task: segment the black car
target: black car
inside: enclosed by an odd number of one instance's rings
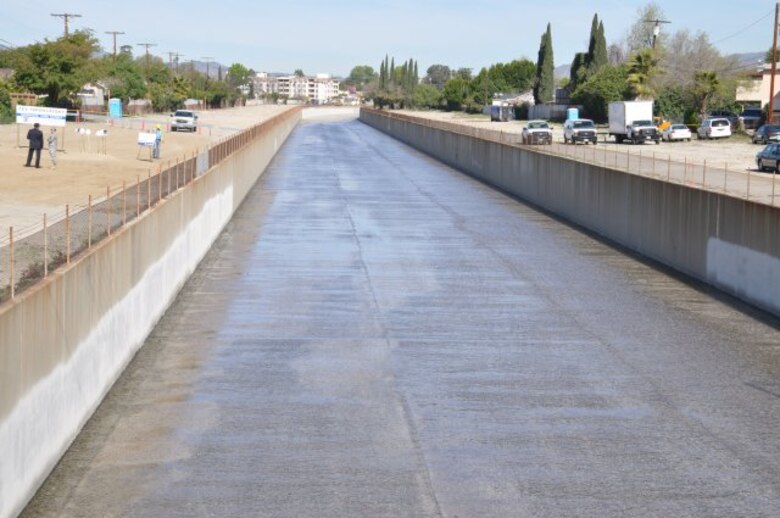
[[[780,142],[780,125],[772,125],[766,124],[757,129],[752,138],[753,143],[769,144],[771,142]]]
[[[769,144],[761,151],[756,156],[757,168],[761,171],[769,170],[776,173],[780,171],[779,167],[780,163],[780,144]]]

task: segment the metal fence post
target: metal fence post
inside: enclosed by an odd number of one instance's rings
[[[728,162],[725,162],[724,167],[724,185],[723,190],[725,194],[727,191],[727,187],[728,167]]]
[[[48,276],[48,237],[47,220],[47,216],[45,212],[43,215],[43,235],[44,247],[43,256],[44,274],[44,278]]]
[[[774,206],[775,196],[775,186],[777,173],[773,174],[772,178],[771,205]]]
[[[147,208],[148,210],[151,206],[151,170],[148,171],[147,184]]]
[[[749,169],[747,172],[747,196],[746,198],[749,202],[750,198],[750,179],[751,175]]]
[[[158,197],[157,202],[159,203],[162,199],[163,186],[162,177],[162,173],[161,166],[158,166]]]
[[[108,185],[106,188],[106,206],[107,228],[107,236],[111,236],[111,207],[110,192],[110,188]]]
[[[706,179],[707,165],[707,161],[708,160],[704,159],[703,164],[702,187],[706,189]]]
[[[140,175],[137,175],[136,194],[136,202],[137,207],[136,208],[136,217],[140,217]]]
[[[88,249],[91,248],[92,236],[92,196],[91,193],[88,197],[88,240],[87,245],[88,243]]]
[[[122,200],[123,210],[122,208],[123,216],[122,223],[124,227],[125,226],[127,221],[126,202],[127,195],[126,182],[127,181],[123,180],[122,187]]]
[[[10,244],[9,248],[10,254],[10,262],[9,269],[10,275],[9,281],[11,297],[12,300],[15,296],[14,271],[14,246],[13,229],[12,225],[9,229],[9,240]]]
[[[71,232],[70,223],[70,212],[69,205],[66,205],[66,263],[70,265],[71,245],[71,240],[70,236]]]

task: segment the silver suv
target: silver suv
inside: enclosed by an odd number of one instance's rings
[[[578,142],[590,142],[595,145],[597,144],[597,136],[595,124],[592,120],[586,119],[570,119],[565,122],[564,127],[564,143],[570,143],[575,144]]]
[[[170,128],[172,132],[184,129],[194,132],[197,130],[197,122],[198,116],[193,111],[187,110],[177,110],[176,112],[171,114]]]

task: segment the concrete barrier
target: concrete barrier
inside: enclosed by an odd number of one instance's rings
[[[780,209],[718,193],[663,181],[536,151],[530,147],[512,146],[439,129],[382,111],[361,109],[360,120],[461,171],[588,229],[641,254],[707,283],[780,317],[780,232]]]
[[[19,513],[50,472],[159,320],[301,117],[300,110],[292,110],[269,122],[259,137],[99,245],[88,254],[22,294],[15,301],[0,308],[0,518]]]

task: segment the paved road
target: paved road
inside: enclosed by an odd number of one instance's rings
[[[690,516],[777,516],[780,500],[780,336],[776,322],[640,262],[417,153],[356,121],[306,123],[298,128],[117,385],[27,510],[26,516]]]

